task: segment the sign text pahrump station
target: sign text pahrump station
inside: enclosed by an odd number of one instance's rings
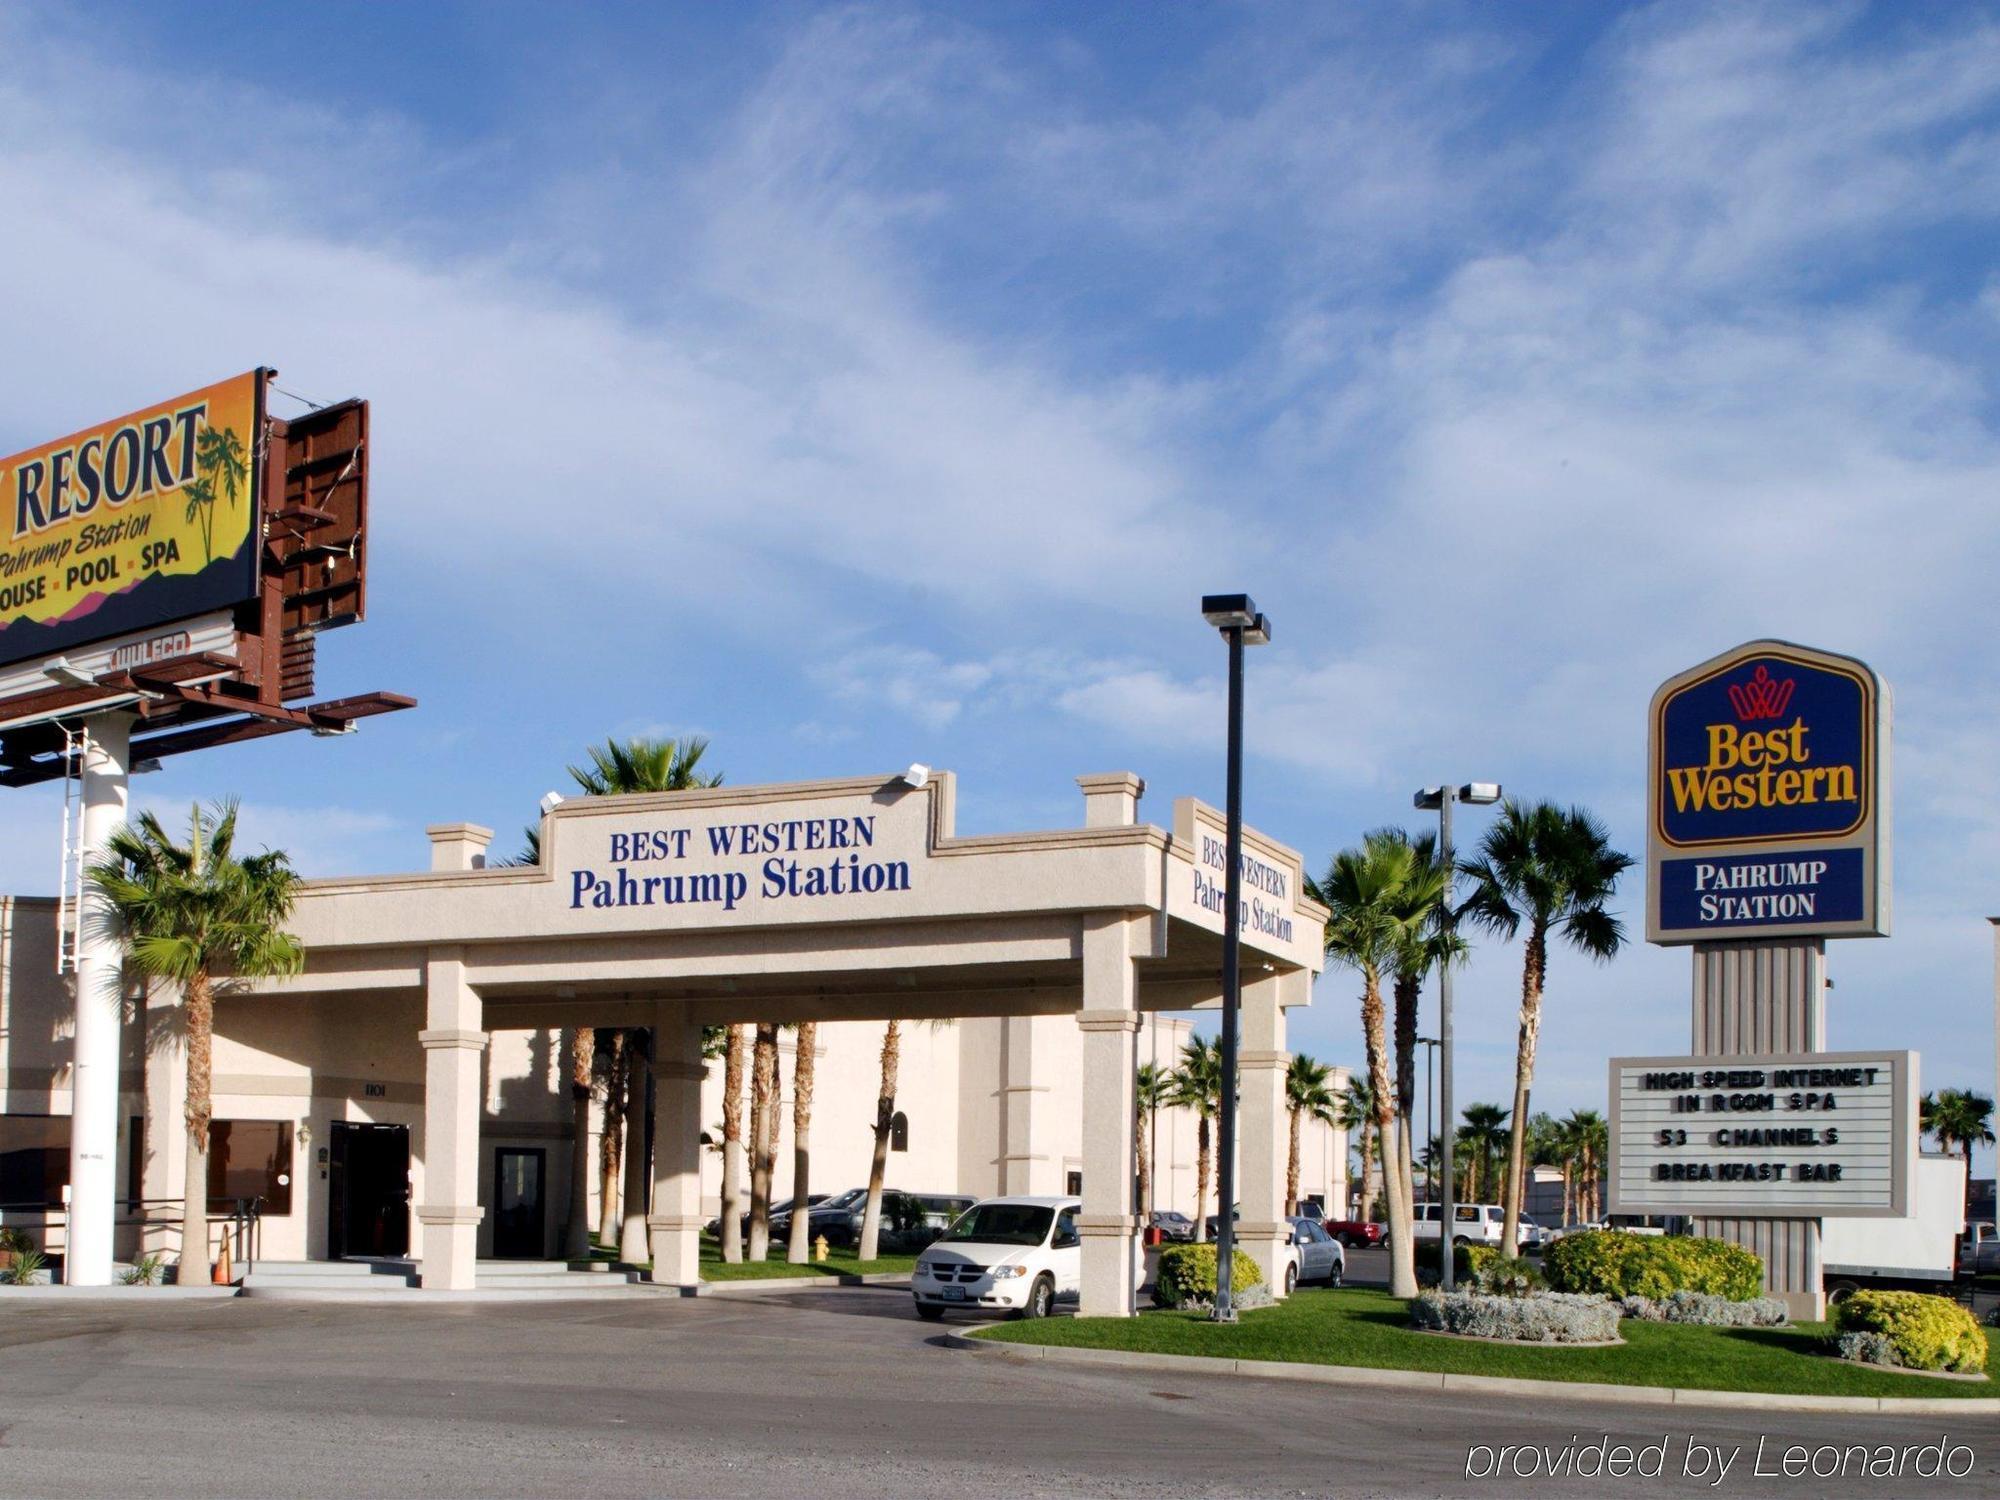
[[[710,905],[731,912],[754,894],[765,900],[884,894],[911,890],[910,862],[875,856],[876,816],[854,815],[759,821],[721,821],[693,827],[617,830],[608,835],[603,865],[570,871],[570,909]]]
[[[1872,672],[1861,662],[1771,640],[1740,647],[1667,682],[1654,697],[1650,733],[1648,937],[1659,943],[1728,937],[1875,935],[1886,931],[1885,787],[1886,694]]]
[[[1240,902],[1240,920],[1244,928],[1288,943],[1293,940],[1294,928],[1290,915],[1291,893],[1289,873],[1244,849],[1240,858],[1241,888],[1246,894]],[[1226,910],[1227,843],[1203,830],[1199,835],[1199,856],[1192,873],[1196,904],[1205,910],[1220,913]]]

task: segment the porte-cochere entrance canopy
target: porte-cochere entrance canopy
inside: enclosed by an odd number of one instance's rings
[[[866,778],[564,801],[543,817],[539,865],[485,867],[487,830],[461,824],[434,828],[432,872],[306,883],[292,923],[310,955],[304,976],[259,986],[269,995],[404,991],[421,996],[427,1064],[420,1219],[425,1286],[471,1286],[476,1235],[481,1052],[489,1029],[624,1025],[655,1028],[656,1122],[651,1227],[655,1279],[691,1285],[698,1281],[700,1028],[705,1024],[1074,1013],[1084,1034],[1084,1308],[1119,1313],[1132,1307],[1135,1039],[1141,1009],[1189,1009],[1218,1001],[1225,864],[1222,815],[1191,798],[1175,802],[1171,831],[1136,820],[1143,783],[1128,773],[1083,777],[1085,826],[1060,831],[961,837],[954,832],[954,778],[933,772],[925,783]],[[1326,914],[1305,897],[1298,854],[1246,829],[1243,871],[1242,1229],[1245,1245],[1273,1273],[1282,1244],[1284,1009],[1308,1003]]]

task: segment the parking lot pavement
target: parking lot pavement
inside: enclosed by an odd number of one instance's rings
[[[236,1302],[88,1308],[13,1307],[0,1325],[0,1494],[57,1496],[530,1495],[880,1495],[949,1492],[966,1495],[1486,1494],[1517,1492],[1466,1474],[1468,1444],[1614,1440],[1746,1443],[1771,1433],[1789,1440],[1935,1442],[1941,1429],[1976,1445],[1982,1466],[1964,1492],[1993,1494],[1995,1422],[1705,1412],[1342,1389],[1239,1377],[1031,1366],[943,1347],[937,1327],[913,1318],[906,1291],[829,1288],[757,1298],[649,1299],[567,1303],[339,1306]],[[1602,1481],[1536,1481],[1537,1495],[1599,1495]],[[1691,1481],[1643,1485],[1642,1493],[1715,1492]],[[1881,1486],[1818,1484],[1812,1494],[1887,1493]]]

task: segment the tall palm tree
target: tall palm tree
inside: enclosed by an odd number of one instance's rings
[[[238,810],[232,801],[209,809],[193,808],[189,842],[176,844],[151,812],[116,832],[108,843],[109,858],[90,866],[89,879],[121,930],[131,965],[149,981],[163,980],[180,988],[183,998],[186,1057],[186,1143],[181,1265],[184,1281],[191,1266],[207,1276],[207,1195],[214,1001],[219,967],[233,980],[296,974],[305,958],[298,940],[282,929],[294,902],[297,878],[284,853],[270,851],[238,858],[234,849]]]
[[[1590,1110],[1573,1111],[1565,1123],[1572,1135],[1572,1145],[1576,1155],[1578,1178],[1578,1218],[1586,1220],[1601,1218],[1601,1172],[1608,1153],[1608,1123],[1599,1112]]]
[[[1413,1209],[1401,1160],[1394,1115],[1395,1095],[1389,1069],[1381,977],[1392,968],[1409,932],[1405,891],[1421,872],[1411,843],[1389,831],[1366,834],[1360,847],[1340,851],[1310,894],[1330,911],[1324,938],[1326,955],[1358,972],[1362,981],[1361,1012],[1377,1138],[1381,1141],[1387,1201],[1392,1295],[1408,1298],[1417,1294],[1412,1233]]]
[[[722,1129],[719,1147],[722,1157],[721,1219],[720,1223],[721,1251],[724,1262],[737,1263],[743,1259],[742,1228],[742,1199],[746,1165],[743,1139],[745,1062],[743,1027],[739,1024],[728,1025],[724,1045],[724,1085]]]
[[[779,1086],[777,1044],[778,1025],[772,1023],[759,1023],[755,1029],[752,1058],[752,1086],[750,1160],[750,1194],[747,1259],[758,1264],[767,1258],[769,1246],[769,1215],[771,1180],[775,1150]]]
[[[1527,1110],[1535,1063],[1551,931],[1588,957],[1603,963],[1618,954],[1624,939],[1621,924],[1607,906],[1632,858],[1611,847],[1605,827],[1582,807],[1564,809],[1546,801],[1528,805],[1509,798],[1481,841],[1478,857],[1461,866],[1475,884],[1463,912],[1487,929],[1509,940],[1526,923],[1514,1093],[1501,1250],[1508,1257],[1517,1254]]]
[[[1171,1073],[1149,1061],[1137,1069],[1135,1096],[1137,1143],[1137,1164],[1140,1203],[1149,1223],[1154,1206],[1153,1160],[1151,1150],[1150,1125],[1158,1111],[1172,1104]]]
[[[1206,1238],[1205,1210],[1213,1166],[1211,1124],[1219,1115],[1223,1080],[1222,1059],[1218,1041],[1192,1036],[1183,1045],[1180,1061],[1169,1079],[1170,1102],[1197,1115],[1197,1173],[1194,1221],[1197,1242]],[[1219,1213],[1228,1207],[1219,1206]]]
[[[1410,876],[1401,889],[1399,911],[1401,926],[1394,952],[1394,1047],[1398,1146],[1405,1198],[1414,1204],[1414,1170],[1412,1128],[1415,1106],[1415,1060],[1419,1023],[1419,1002],[1423,979],[1436,965],[1461,962],[1468,946],[1458,932],[1442,920],[1452,881],[1438,854],[1435,834],[1410,835],[1402,829],[1387,829],[1384,836],[1410,844],[1414,858]]]
[[[623,1125],[626,1099],[630,1081],[627,1036],[623,1029],[610,1032],[605,1060],[604,1128],[600,1137],[600,1207],[598,1237],[601,1243],[617,1244],[620,1230],[619,1195],[623,1150]]]
[[[864,1262],[875,1260],[879,1252],[881,1204],[891,1139],[900,1066],[900,1021],[891,1019],[887,1022],[880,1057],[877,1109],[872,1129],[871,1164],[862,1224],[857,1242],[857,1258]]]
[[[1338,1103],[1338,1123],[1345,1131],[1360,1131],[1359,1143],[1362,1165],[1361,1206],[1356,1217],[1365,1222],[1368,1218],[1375,1195],[1374,1173],[1377,1156],[1373,1146],[1374,1110],[1371,1087],[1365,1078],[1351,1078]]]
[[[1458,1142],[1469,1150],[1475,1163],[1473,1201],[1484,1202],[1493,1183],[1495,1154],[1508,1139],[1507,1128],[1510,1112],[1498,1104],[1472,1103],[1462,1113],[1463,1126],[1458,1133]]]
[[[1995,1100],[1971,1090],[1946,1089],[1923,1097],[1920,1108],[1921,1129],[1936,1138],[1941,1148],[1948,1152],[1955,1146],[1961,1149],[1966,1165],[1963,1219],[1969,1219],[1972,1150],[1975,1145],[1996,1143],[1992,1125]]]
[[[1293,1056],[1287,1071],[1286,1088],[1289,1123],[1286,1205],[1287,1217],[1298,1212],[1302,1123],[1307,1119],[1331,1125],[1336,1118],[1336,1099],[1330,1087],[1332,1068],[1302,1053]]]
[[[567,767],[569,774],[585,795],[598,796],[685,791],[722,785],[722,774],[698,769],[709,742],[696,736],[683,739],[638,736],[621,740],[614,738],[587,749],[588,765]],[[571,1258],[584,1258],[590,1254],[587,1212],[588,1138],[597,1038],[594,1028],[578,1027],[573,1038],[572,1095],[573,1119],[571,1221],[565,1250]],[[623,1118],[612,1102],[607,1102],[604,1123],[605,1134],[622,1133]],[[530,829],[528,853],[539,861],[539,829]],[[734,1220],[725,1201],[724,1226]],[[730,1153],[725,1140],[725,1177]],[[725,1253],[730,1230],[724,1227]]]
[[[816,1066],[817,1022],[801,1021],[797,1028],[794,1071],[794,1162],[792,1208],[790,1218],[787,1261],[794,1264],[808,1263],[811,1215],[808,1206],[810,1166],[810,1128]]]

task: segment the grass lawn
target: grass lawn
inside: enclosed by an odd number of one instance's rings
[[[1718,1329],[1624,1321],[1622,1347],[1566,1350],[1459,1341],[1409,1330],[1404,1301],[1372,1289],[1301,1290],[1280,1306],[1246,1312],[1235,1327],[1215,1325],[1196,1314],[1153,1310],[1133,1319],[1060,1319],[996,1326],[976,1336],[1007,1342],[1582,1382],[1803,1394],[1944,1398],[2000,1396],[2000,1340],[1989,1331],[1989,1383],[1931,1379],[1875,1371],[1815,1353],[1828,1325],[1805,1324],[1775,1329]]]
[[[802,1265],[791,1264],[784,1259],[784,1246],[775,1246],[766,1261],[730,1264],[722,1261],[719,1246],[704,1234],[701,1244],[701,1274],[704,1281],[754,1280],[809,1276],[834,1276],[860,1274],[911,1273],[915,1263],[915,1255],[888,1255],[864,1263],[858,1261],[852,1248],[830,1248],[827,1262],[810,1261]]]

